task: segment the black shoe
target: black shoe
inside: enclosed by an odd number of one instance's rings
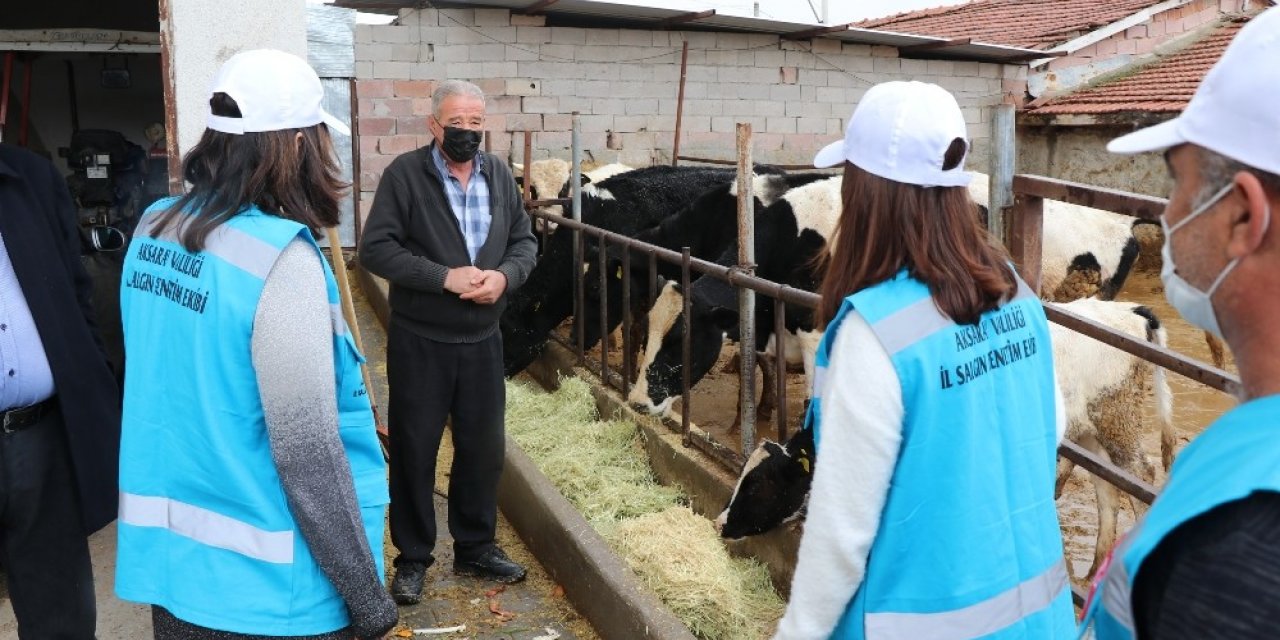
[[[407,561],[396,565],[396,572],[392,581],[390,590],[393,598],[398,605],[411,605],[420,603],[427,564],[419,562]]]
[[[525,579],[526,575],[525,568],[510,560],[500,548],[493,546],[474,559],[468,560],[455,560],[454,567],[455,574],[483,578],[509,584],[519,582]]]

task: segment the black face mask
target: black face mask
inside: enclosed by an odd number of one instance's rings
[[[477,153],[482,139],[482,133],[478,131],[449,126],[445,126],[443,139],[441,143],[441,148],[448,157],[455,162],[466,163],[473,159]]]

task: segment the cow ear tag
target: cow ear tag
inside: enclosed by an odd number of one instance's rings
[[[811,469],[809,457],[802,451],[800,456],[797,459],[797,461],[801,466],[803,468],[806,475],[811,473]]]

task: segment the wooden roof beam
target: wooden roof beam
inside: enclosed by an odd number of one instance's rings
[[[781,35],[780,38],[788,40],[800,40],[837,32],[847,31],[854,23],[843,23],[845,24],[834,25],[805,30]]]
[[[661,27],[670,27],[700,20],[716,15],[716,9],[710,9],[703,11],[686,13],[661,20],[657,23]]]
[[[551,5],[555,4],[559,0],[539,0],[524,8],[519,10],[519,13],[526,15],[536,14],[542,11]]]

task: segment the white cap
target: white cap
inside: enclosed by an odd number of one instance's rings
[[[238,53],[224,63],[212,83],[210,93],[225,93],[236,101],[243,117],[239,118],[208,115],[207,128],[233,134],[306,128],[324,122],[332,131],[350,136],[350,130],[343,122],[321,109],[324,91],[316,72],[301,58],[279,50],[259,49]]]
[[[1110,142],[1106,149],[1119,155],[1161,150],[1185,143],[1192,143],[1262,171],[1280,174],[1280,30],[1280,8],[1271,8],[1255,17],[1239,31],[1218,62],[1211,68],[1181,115],[1169,121],[1125,135]]]
[[[892,81],[876,85],[867,91],[850,117],[843,140],[828,145],[815,156],[814,165],[820,168],[836,166],[846,160],[869,173],[894,181],[923,186],[967,186],[971,180],[961,161],[955,168],[943,170],[944,157],[954,139],[968,140],[964,117],[954,97],[940,86],[914,81]]]

